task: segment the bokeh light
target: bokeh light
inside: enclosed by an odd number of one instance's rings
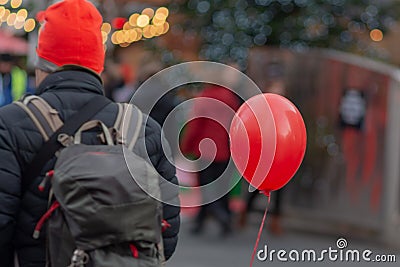
[[[7,19],[7,22],[8,26],[13,26],[16,20],[16,13],[10,13],[10,14]]]
[[[163,25],[156,25],[154,26],[155,28],[156,36],[158,36],[164,33],[164,29]]]
[[[142,12],[141,14],[143,15],[147,15],[150,19],[153,17],[155,12],[154,11],[152,8],[145,8]]]
[[[120,43],[119,46],[122,47],[127,47],[131,44],[127,43]]]
[[[17,15],[17,19],[19,18],[23,18],[24,21],[26,19],[28,15],[28,11],[25,9],[21,9],[16,13]]]
[[[132,14],[129,18],[129,24],[134,27],[137,26],[137,20],[139,16],[139,14],[135,13],[136,14]]]
[[[164,35],[167,31],[168,33],[168,31],[170,27],[169,23],[167,22],[166,21],[163,25],[163,33]]]
[[[143,30],[143,37],[147,38],[148,39],[153,37],[153,35],[150,29],[150,25],[148,25],[144,27]]]
[[[131,42],[137,41],[138,34],[136,30],[132,29],[130,31],[129,29],[130,39],[131,37]]]
[[[146,15],[139,15],[137,19],[137,23],[136,21],[137,26],[141,27],[142,28],[146,27],[149,23],[150,20],[148,16]]]
[[[154,25],[162,25],[165,21],[167,17],[164,14],[158,13],[156,14],[155,15],[153,19],[152,22]]]
[[[17,17],[14,24],[15,29],[22,29],[24,27],[25,21],[26,20],[19,20],[18,18],[19,18],[21,17]]]
[[[370,36],[371,40],[376,41],[374,42],[379,42],[383,40],[383,33],[382,31],[378,29],[375,29],[370,32]]]
[[[118,17],[112,19],[112,23],[108,22],[104,22],[101,27],[101,32],[103,44],[106,46],[107,41],[110,39],[111,43],[115,45],[120,45],[121,47],[125,47],[132,43],[144,39],[149,39],[166,33],[169,29],[169,24],[166,22],[169,12],[166,7],[159,7],[156,11],[152,8],[148,7],[143,9],[140,13],[133,13],[128,18]],[[36,21],[32,18],[27,19],[29,16],[27,9],[23,8],[16,10],[15,13],[3,6],[0,6],[0,23],[5,22],[16,29],[24,29],[26,33],[33,31],[36,27]],[[14,0],[10,1],[0,0],[0,4],[10,3],[11,7],[19,8],[22,3],[22,0]]]
[[[123,25],[123,30],[129,30],[133,28],[133,25],[132,27],[128,21],[124,23],[126,24]]]
[[[137,41],[141,40],[143,36],[143,32],[142,29],[138,28],[135,28],[135,30],[137,34],[136,41]]]
[[[161,14],[165,16],[166,17],[168,17],[169,13],[168,9],[165,7],[161,7],[156,10],[156,14]]]
[[[22,5],[22,0],[11,0],[11,1],[10,3],[12,8],[16,8],[20,7],[21,3]]]
[[[119,44],[124,42],[124,35],[123,31],[119,31],[117,32],[116,33],[116,42]]]
[[[24,29],[26,32],[30,32],[33,31],[36,25],[36,23],[34,19],[31,18],[26,20],[24,25]]]
[[[116,39],[117,33],[118,32],[114,32],[111,37],[111,42],[114,44],[118,44],[117,37]]]
[[[8,18],[11,12],[9,11],[11,10],[5,9],[2,17],[1,20],[3,22],[7,21]]]
[[[101,29],[102,31],[107,33],[107,34],[111,32],[111,24],[106,22],[104,24],[103,22]]]

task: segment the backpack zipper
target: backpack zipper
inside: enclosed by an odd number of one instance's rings
[[[54,175],[54,170],[51,170],[47,172],[44,178],[41,182],[38,187],[38,189],[40,192],[44,192],[45,188],[46,185],[50,178],[51,179]]]
[[[137,259],[138,257],[139,259],[139,252],[137,248],[134,244],[129,244],[130,249],[132,253],[132,256]]]
[[[54,201],[53,203],[43,216],[41,217],[35,227],[34,234],[33,232],[33,237],[34,239],[38,239],[40,235],[40,232],[43,226],[47,219],[49,219],[52,214],[56,209],[60,207],[60,203],[58,201]]]
[[[162,227],[162,232],[164,232],[169,228],[172,226],[164,219],[162,221],[162,225],[161,223]]]

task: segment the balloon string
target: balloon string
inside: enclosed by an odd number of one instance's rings
[[[262,221],[259,229],[258,234],[256,241],[251,258],[250,265],[250,267],[254,266],[253,265],[254,260],[256,252],[258,247],[262,232],[266,218],[266,217],[268,210],[270,202],[270,192],[259,192],[264,194],[267,196],[268,200],[266,209],[264,213]]]

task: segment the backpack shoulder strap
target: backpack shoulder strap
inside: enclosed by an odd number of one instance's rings
[[[14,102],[23,109],[30,117],[41,134],[45,141],[48,141],[52,134],[63,125],[63,123],[59,116],[58,111],[50,106],[44,99],[38,96],[34,95],[30,95],[22,99],[22,101],[18,101]]]
[[[116,129],[119,129],[120,127],[123,115],[125,106],[125,104],[119,103],[117,103],[118,109],[118,110],[117,116],[115,120],[114,127],[112,128]]]
[[[135,106],[131,104],[123,103],[125,104],[119,104],[119,112],[115,121],[114,128],[120,132],[121,138],[120,142],[126,145],[130,151],[132,150],[138,138],[143,120],[143,115],[141,111]]]
[[[50,126],[54,120],[57,124],[57,120],[54,114],[59,114],[54,111],[48,110],[50,114],[51,120],[46,120],[46,113],[38,113],[38,117],[23,103],[19,102],[14,102],[25,110],[34,121],[37,126],[41,124],[42,130],[41,132],[43,136],[47,135],[46,141],[39,151],[34,157],[32,161],[25,168],[22,173],[22,187],[21,191],[23,195],[31,184],[35,177],[37,177],[47,161],[51,159],[54,155],[63,145],[58,140],[59,135],[63,134],[70,135],[74,134],[82,124],[94,116],[98,112],[112,102],[101,95],[96,95],[89,100],[84,106],[69,118],[66,121],[62,126],[57,128],[57,125]],[[50,135],[46,134],[45,126],[43,126],[38,118],[40,114],[44,117],[42,122],[48,122],[49,126],[47,127],[58,129]],[[42,104],[46,103],[43,99]]]

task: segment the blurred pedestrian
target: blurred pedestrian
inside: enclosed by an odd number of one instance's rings
[[[128,98],[131,103],[144,110],[150,108],[145,105],[152,105],[149,114],[149,116],[155,120],[162,128],[163,133],[167,140],[173,156],[175,157],[178,146],[178,138],[176,133],[176,129],[178,126],[178,122],[176,116],[178,111],[174,110],[178,105],[179,101],[175,90],[170,90],[162,95],[158,95],[163,89],[166,84],[160,83],[157,79],[153,80],[152,88],[142,88],[140,91],[140,97],[132,97],[135,93],[139,93],[137,90],[148,80],[162,70],[162,65],[154,62],[146,62],[140,69],[135,86]],[[154,104],[150,100],[159,98]],[[142,99],[146,99],[150,101],[139,101]],[[167,122],[167,126],[163,124]]]
[[[124,83],[124,81],[121,75],[117,69],[119,69],[116,63],[115,63],[111,60],[106,60],[103,72],[101,73],[101,77],[102,79],[105,92],[105,96],[111,100],[117,101],[113,98],[114,94],[114,93],[117,89],[122,87]]]
[[[222,175],[227,168],[230,158],[229,139],[228,132],[234,113],[239,107],[240,103],[238,97],[230,90],[221,86],[215,85],[208,85],[194,100],[192,115],[193,120],[189,121],[186,126],[181,143],[181,149],[184,154],[188,155],[192,155],[204,162],[210,163],[207,167],[199,171],[199,186],[205,186],[214,181]],[[231,232],[231,213],[229,207],[229,194],[225,194],[224,196],[208,204],[202,205],[198,214],[195,220],[194,233],[199,233],[203,230],[206,217],[210,215],[216,219],[220,225],[222,234],[225,235]],[[207,199],[207,190],[202,190],[203,200]],[[212,99],[216,101],[209,101],[206,99]]]
[[[121,63],[118,67],[120,74],[121,80],[122,82],[119,87],[112,91],[112,99],[117,102],[124,103],[128,103],[131,99],[138,86],[138,82],[136,78],[136,74],[132,66],[126,63]]]
[[[24,70],[17,66],[15,61],[15,57],[9,54],[0,54],[0,107],[9,104],[14,101],[20,99],[28,90],[28,79],[27,74]]]

